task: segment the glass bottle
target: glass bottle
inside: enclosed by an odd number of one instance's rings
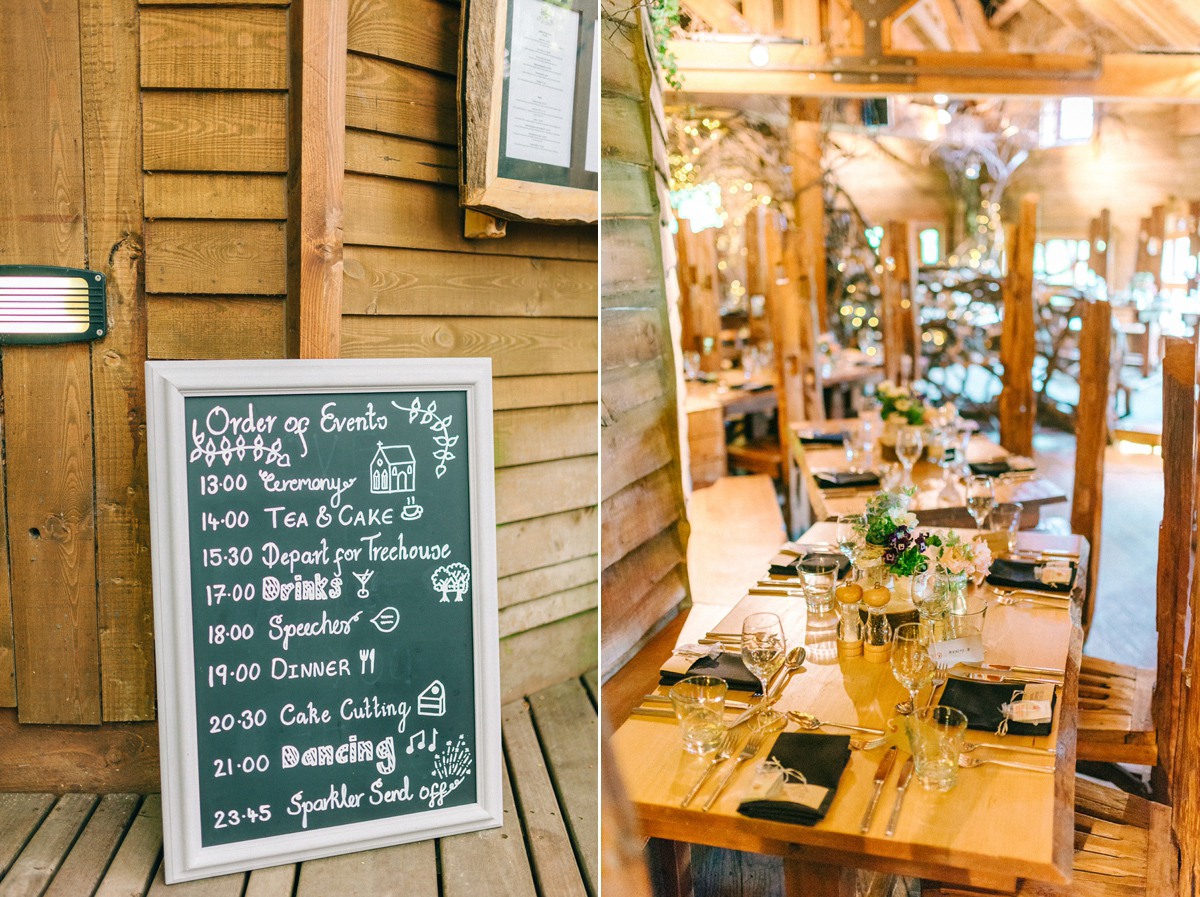
[[[865,626],[863,651],[866,660],[878,663],[887,663],[890,659],[892,644],[892,628],[886,616],[885,609],[891,599],[891,591],[882,586],[865,590],[862,600],[867,610],[867,618]]]
[[[863,593],[862,587],[852,582],[840,586],[835,590],[835,595],[839,617],[837,625],[837,646],[839,656],[843,658],[857,657],[863,655],[863,637],[865,628],[860,614],[861,600]]]

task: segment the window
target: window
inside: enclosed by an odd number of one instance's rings
[[[1039,132],[1039,146],[1043,148],[1088,142],[1091,138],[1094,128],[1094,107],[1092,99],[1087,97],[1068,97],[1061,100],[1044,101],[1042,105]]]
[[[1035,276],[1050,284],[1083,288],[1089,286],[1094,279],[1094,274],[1089,271],[1087,263],[1090,256],[1090,246],[1087,240],[1059,239],[1050,239],[1035,244],[1034,263]]]

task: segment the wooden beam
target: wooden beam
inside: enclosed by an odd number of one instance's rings
[[[735,33],[752,34],[755,30],[734,5],[726,0],[684,0],[684,5],[690,11],[719,33]]]
[[[813,46],[822,43],[821,24],[821,4],[807,0],[783,0],[783,35],[796,39],[807,39]]]
[[[999,398],[999,415],[1001,444],[1009,453],[1030,457],[1034,454],[1032,445],[1036,408],[1033,381],[1033,365],[1036,353],[1033,287],[1033,257],[1037,234],[1038,197],[1033,193],[1022,196],[1018,221],[1008,240],[1008,270],[1003,289],[1004,303],[1000,355],[1003,368],[1003,388]]]
[[[340,355],[343,266],[343,190],[345,164],[346,81],[348,0],[294,0],[291,7],[291,33],[297,37],[291,60],[288,246],[288,288],[286,314],[286,350],[289,358],[335,358]]]
[[[1111,54],[1101,57],[1098,64],[1089,56],[1071,54],[959,53],[921,52],[914,54],[913,84],[851,83],[835,79],[836,67],[823,49],[796,45],[773,46],[767,66],[755,67],[748,62],[744,46],[697,40],[673,40],[668,47],[676,56],[685,91],[724,94],[769,94],[799,96],[879,96],[891,94],[916,95],[940,93],[986,97],[1090,96],[1102,100],[1151,100],[1200,102],[1200,54]]]
[[[108,331],[91,355],[93,423],[95,432],[96,566],[102,708],[105,721],[149,720],[155,717],[155,663],[150,551],[148,477],[145,440],[146,408],[143,367],[147,357],[147,312],[143,278],[142,201],[142,160],[137,28],[118,27],[115,23],[138,21],[138,0],[88,0],[80,3],[85,182],[88,199],[89,267],[106,273]]]
[[[990,21],[991,26],[997,29],[1001,27],[1023,9],[1030,0],[1008,0],[992,14]]]
[[[1085,633],[1093,617],[1101,546],[1104,464],[1109,435],[1108,422],[1109,387],[1113,331],[1111,306],[1107,300],[1084,303],[1079,340],[1079,398],[1076,410],[1076,452],[1070,522],[1072,532],[1088,539],[1089,549],[1087,577],[1081,617]]]
[[[813,304],[809,319],[815,319],[818,333],[826,329],[827,313],[826,254],[825,249],[825,214],[822,159],[823,148],[819,100],[794,98],[791,103],[791,122],[789,126],[789,160],[792,167],[791,179],[795,195],[798,261],[800,273],[807,279]]]
[[[773,34],[777,33],[774,4],[773,0],[742,0],[742,15],[755,33],[762,34]]]
[[[1153,21],[1149,20],[1123,0],[1077,0],[1080,6],[1091,16],[1113,31],[1129,35],[1138,48],[1148,48],[1163,42],[1170,46],[1172,39],[1171,35],[1162,32]]]
[[[982,48],[977,36],[964,20],[958,4],[957,0],[925,0],[926,4],[936,10],[939,18],[943,23],[954,49],[961,51],[974,52],[979,52]]]
[[[881,306],[885,375],[894,383],[907,384],[919,378],[922,373],[918,370],[919,344],[917,312],[914,300],[917,268],[915,230],[911,230],[907,222],[889,221],[885,224],[882,248],[883,274],[881,282]]]

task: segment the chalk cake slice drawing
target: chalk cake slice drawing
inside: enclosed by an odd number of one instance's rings
[[[423,514],[423,506],[416,504],[414,497],[410,496],[406,499],[406,503],[401,512],[401,518],[407,521],[411,521],[419,519]]]
[[[407,445],[384,446],[380,441],[370,464],[370,492],[378,494],[389,494],[415,491],[415,460],[411,447]]]
[[[362,572],[351,571],[360,584],[357,596],[362,599],[369,597],[369,592],[367,588],[367,584],[372,577],[375,571],[373,569]]]
[[[431,575],[431,581],[433,588],[441,594],[440,602],[449,602],[449,594],[454,593],[456,602],[461,602],[463,594],[469,589],[470,581],[470,569],[464,564],[456,562],[436,568]]]
[[[395,630],[399,621],[399,613],[395,608],[390,606],[382,609],[371,621],[382,633],[389,633]]]
[[[427,688],[418,695],[418,714],[425,716],[444,716],[446,709],[446,695],[444,685],[438,680],[433,680]]]

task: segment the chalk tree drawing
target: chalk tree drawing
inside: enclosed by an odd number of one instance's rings
[[[448,432],[454,416],[450,415],[440,419],[436,413],[436,401],[432,399],[426,407],[422,405],[419,397],[414,397],[410,406],[405,407],[392,400],[391,404],[399,410],[409,412],[409,423],[413,423],[419,417],[419,424],[428,426],[435,434],[434,442],[440,447],[432,454],[440,462],[435,470],[436,476],[440,479],[446,471],[446,462],[456,457],[450,450],[457,442],[459,437]]]
[[[411,447],[407,445],[384,446],[380,441],[370,464],[370,492],[377,494],[388,494],[415,491],[415,470],[416,464]]]
[[[441,593],[441,602],[449,602],[449,593],[454,592],[456,602],[461,602],[463,593],[468,590],[470,583],[470,569],[464,564],[456,562],[436,568],[431,577],[433,588]]]

